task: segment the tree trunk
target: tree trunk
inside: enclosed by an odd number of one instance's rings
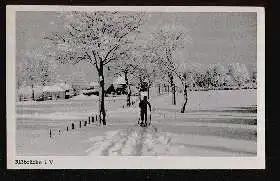
[[[33,84],[31,85],[32,89],[32,99],[34,102],[35,98],[34,89],[34,85]]]
[[[140,102],[141,100],[141,92],[139,87],[138,89],[138,96]]]
[[[127,92],[127,106],[130,107],[131,105],[131,91],[128,79],[127,74],[129,73],[125,72],[124,71],[126,84]]]
[[[103,63],[100,63],[100,67],[98,72],[99,76],[99,117],[100,123],[101,121],[103,125],[106,125],[106,115],[104,101],[105,90],[104,87],[104,80],[103,67]]]
[[[150,97],[150,86],[148,86],[147,89],[147,99],[151,98]]]
[[[187,89],[187,85],[184,85],[184,101],[183,105],[181,109],[181,113],[184,113],[185,111],[186,105],[188,101],[188,94]]]
[[[176,91],[175,86],[174,79],[173,75],[169,75],[171,87],[172,89],[172,105],[176,105]]]

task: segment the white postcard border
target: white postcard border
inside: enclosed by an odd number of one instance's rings
[[[265,169],[265,35],[265,19],[264,8],[260,7],[236,7],[192,6],[188,7],[180,6],[91,6],[37,6],[8,5],[6,8],[7,12],[6,33],[7,60],[6,69],[6,75],[7,125],[7,168],[10,169],[124,169],[211,169]],[[91,11],[101,10],[108,11],[134,11],[157,12],[257,12],[257,81],[258,85],[257,96],[257,129],[258,133],[257,140],[257,157],[216,157],[160,156],[96,156],[92,157],[82,156],[16,156],[16,143],[15,104],[16,100],[15,93],[15,57],[16,53],[15,28],[15,19],[16,11],[74,11],[72,10]],[[53,164],[32,165],[19,165],[15,164],[15,159],[36,160],[34,159],[45,160],[53,160]]]

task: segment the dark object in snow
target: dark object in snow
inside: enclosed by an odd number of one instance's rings
[[[257,131],[254,131],[253,134],[255,136],[257,136]]]
[[[72,123],[72,129],[74,129],[74,123]]]
[[[157,132],[157,128],[155,126],[154,128],[155,132]]]
[[[151,112],[151,104],[148,102],[147,97],[148,96],[144,96],[143,100],[141,100],[139,104],[140,110],[140,112],[141,122],[142,124],[145,119],[145,124],[147,124],[147,107],[148,105]]]
[[[52,136],[51,128],[49,134],[50,132],[50,139]]]
[[[111,84],[106,91],[106,94],[111,94],[116,92],[115,88],[114,88],[113,84]]]
[[[84,126],[87,126],[87,121],[84,121]]]
[[[81,124],[82,126],[81,120],[79,126],[80,124],[80,128],[81,128]]]
[[[69,129],[67,125],[67,127],[67,132]]]
[[[91,117],[92,121],[93,123],[94,121],[94,116]]]

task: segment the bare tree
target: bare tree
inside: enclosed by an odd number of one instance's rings
[[[119,59],[123,53],[122,46],[131,43],[128,37],[132,32],[136,32],[143,22],[143,15],[130,13],[124,14],[117,12],[71,12],[66,16],[68,21],[65,31],[58,33],[54,33],[44,38],[51,41],[57,49],[55,56],[60,63],[70,63],[75,64],[81,61],[85,61],[94,66],[98,73],[99,79],[99,118],[105,126],[106,124],[106,115],[104,103],[104,96],[105,92],[104,87],[104,66],[109,65],[111,61]]]

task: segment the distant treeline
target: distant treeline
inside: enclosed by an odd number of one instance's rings
[[[256,75],[255,71],[250,74],[245,64],[236,63],[232,64],[224,65],[217,63],[218,64],[204,65],[200,65],[190,66],[186,72],[188,85],[189,89],[197,90],[218,89],[227,89],[248,88],[256,88]]]

